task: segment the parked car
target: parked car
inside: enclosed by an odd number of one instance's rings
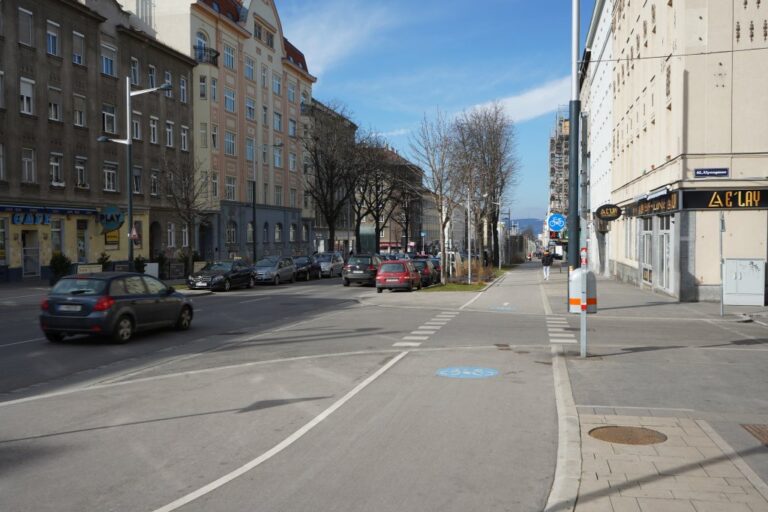
[[[413,260],[412,263],[421,276],[421,282],[422,286],[429,286],[439,281],[439,274],[436,275],[435,268],[431,260],[423,259]]]
[[[252,287],[254,282],[250,267],[243,260],[221,260],[207,263],[201,270],[188,276],[187,284],[190,289],[204,289],[208,288],[214,290],[219,289],[227,291],[234,287]]]
[[[382,263],[382,259],[377,255],[369,254],[352,255],[343,269],[342,277],[344,286],[348,286],[352,283],[357,282],[364,284],[376,285],[376,276],[379,265]]]
[[[136,331],[173,326],[180,330],[190,329],[193,316],[193,306],[188,298],[157,279],[143,274],[120,272],[105,272],[67,276],[58,281],[49,294],[41,303],[39,321],[45,336],[50,342],[60,342],[67,336],[86,334],[107,336],[119,343],[128,342]]]
[[[441,259],[439,258],[432,257],[431,260],[435,269],[437,280],[436,282],[439,283],[441,282],[442,266]]]
[[[313,256],[299,256],[293,258],[296,269],[295,274],[297,280],[303,279],[307,281],[313,278],[321,278],[321,269],[320,265]]]
[[[256,282],[261,283],[270,283],[277,286],[281,282],[294,282],[296,277],[295,275],[296,267],[291,257],[283,257],[271,256],[258,261],[253,268],[253,276]]]
[[[405,289],[411,292],[414,288],[421,289],[422,285],[421,276],[410,260],[402,260],[398,261],[389,261],[382,263],[378,270],[376,278],[376,285],[377,293],[381,293],[385,289]]]
[[[325,252],[317,255],[316,259],[320,265],[321,269],[321,276],[329,276],[327,277],[341,276],[343,270],[344,262],[342,254],[338,252]]]

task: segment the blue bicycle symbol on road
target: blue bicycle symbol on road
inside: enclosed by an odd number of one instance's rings
[[[561,231],[565,228],[566,224],[566,219],[564,215],[555,213],[549,216],[547,222],[548,226],[551,231]]]
[[[442,377],[466,379],[480,379],[492,377],[498,375],[498,370],[490,368],[474,367],[449,367],[440,369],[437,371],[437,375]]]

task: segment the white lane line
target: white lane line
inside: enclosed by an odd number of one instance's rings
[[[559,339],[550,339],[550,343],[553,344],[576,344],[578,340],[572,339],[561,339],[557,338]]]
[[[456,316],[460,314],[457,312],[441,312],[439,315]]]
[[[241,304],[251,303],[254,302],[266,300],[269,298],[267,297],[262,297],[260,298],[252,299],[238,302]]]
[[[419,329],[428,330],[438,330],[443,326],[439,325],[423,325],[419,327]]]
[[[155,510],[154,512],[171,512],[205,495],[243,475],[281,452],[290,446],[319,424],[370,384],[410,353],[404,350],[381,368],[320,414],[284,440],[263,454],[224,476],[176,500],[169,504]]]
[[[437,315],[433,318],[441,320],[451,320],[455,317],[451,316],[445,315]]]
[[[509,306],[510,303],[509,302],[505,302],[504,301],[503,306]]]
[[[430,330],[418,330],[410,332],[413,335],[432,335],[436,333],[438,331]]]
[[[570,333],[551,333],[548,335],[552,338],[575,338],[574,334]]]
[[[401,339],[405,340],[416,341],[424,341],[429,339],[429,337],[427,336],[405,336]]]
[[[32,339],[16,342],[5,344],[0,345],[0,348],[10,347],[11,346],[29,343],[41,341],[42,341],[46,338],[34,338]]]
[[[539,285],[540,295],[545,314],[545,315],[550,316],[554,314],[549,303],[549,301],[544,288],[541,282]]]
[[[459,308],[461,310],[462,310],[470,305],[479,298],[482,294],[482,292],[479,292],[475,297],[471,299]]]
[[[431,320],[424,323],[427,325],[431,324],[443,326],[447,324],[448,322],[449,321],[439,320]]]
[[[551,327],[548,327],[548,331],[551,333],[556,332],[565,332],[565,328],[553,327],[549,326]]]
[[[422,344],[419,342],[397,342],[393,344],[393,347],[418,347]]]
[[[611,405],[577,404],[576,407],[581,408],[595,408],[618,409],[625,409],[650,410],[678,411],[695,412],[695,409],[677,408],[653,407],[630,406],[622,405]]]

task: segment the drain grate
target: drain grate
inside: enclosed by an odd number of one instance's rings
[[[651,429],[640,427],[616,426],[607,426],[605,427],[598,427],[589,431],[589,435],[597,439],[611,443],[633,445],[646,445],[662,443],[667,440],[667,436],[660,432]]]
[[[751,434],[762,443],[766,446],[768,446],[768,425],[750,424],[742,424],[741,426]]]

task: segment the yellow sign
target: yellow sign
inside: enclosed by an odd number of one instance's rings
[[[120,241],[120,230],[114,230],[104,234],[105,240],[105,245],[112,248],[119,247]]]
[[[760,206],[761,190],[737,190],[735,191],[714,191],[711,196],[708,205],[709,208],[732,208],[736,207],[751,208]]]

